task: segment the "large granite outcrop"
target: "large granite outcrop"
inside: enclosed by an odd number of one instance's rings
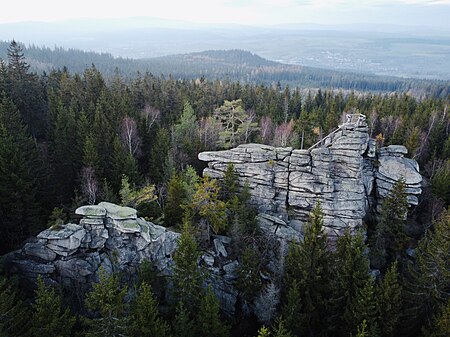
[[[258,144],[245,144],[229,150],[199,153],[199,159],[208,162],[208,166],[203,173],[217,179],[222,178],[229,163],[233,164],[241,186],[247,183],[250,188],[253,202],[258,208],[265,227],[272,227],[281,231],[283,236],[289,240],[301,236],[302,228],[313,206],[319,201],[323,210],[325,228],[331,238],[341,235],[346,228],[354,229],[362,226],[364,219],[370,210],[379,210],[382,200],[391,189],[393,184],[403,176],[407,186],[408,200],[411,205],[417,205],[418,201],[417,197],[421,192],[421,178],[417,161],[403,157],[407,152],[406,147],[393,145],[376,150],[375,141],[369,137],[367,124],[363,115],[349,115],[347,121],[320,143],[307,150],[274,147]],[[266,215],[272,215],[272,225],[267,223],[271,221]]]
[[[98,205],[83,206],[77,209],[75,213],[82,217],[78,224],[70,223],[44,230],[24,245],[22,249],[8,254],[3,258],[9,273],[17,273],[25,280],[34,282],[39,274],[49,283],[57,283],[67,286],[89,284],[98,279],[98,271],[101,266],[108,272],[124,272],[124,275],[134,275],[142,260],[150,260],[162,275],[167,275],[171,273],[172,255],[176,247],[179,234],[137,217],[136,210],[131,208],[118,206],[110,203],[103,202]]]
[[[176,248],[180,234],[139,218],[135,209],[104,202],[99,204],[79,207],[75,213],[81,217],[78,224],[71,223],[47,229],[28,241],[21,249],[10,253],[3,257],[3,264],[9,273],[18,275],[26,287],[33,288],[38,276],[42,277],[47,284],[58,284],[67,289],[76,289],[81,292],[89,290],[91,283],[98,280],[100,266],[108,273],[119,272],[127,279],[132,280],[144,259],[150,261],[160,276],[172,276],[173,254]],[[220,301],[222,308],[229,316],[233,316],[238,294],[234,286],[238,261],[228,258],[228,251],[232,239],[222,236],[216,236],[212,239],[213,245],[212,250],[205,251],[199,260],[209,271],[209,281]]]

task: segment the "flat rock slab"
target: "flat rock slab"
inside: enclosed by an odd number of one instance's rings
[[[70,224],[62,225],[60,229],[48,229],[43,231],[36,236],[41,239],[54,240],[61,240],[69,238],[72,235],[76,232],[84,228],[80,225],[68,223]]]
[[[89,205],[85,206],[81,206],[75,210],[75,214],[81,215],[90,218],[104,218],[106,215],[106,209],[103,207],[99,205]]]
[[[123,233],[130,234],[135,233],[139,233],[141,232],[141,228],[138,223],[137,220],[129,219],[120,220],[116,219],[113,219],[113,224],[115,229],[120,232]]]
[[[137,212],[135,209],[128,207],[119,206],[112,203],[106,202],[102,202],[97,205],[106,209],[106,212],[107,216],[115,220],[130,219],[137,219]]]

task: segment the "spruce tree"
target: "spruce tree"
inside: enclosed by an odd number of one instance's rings
[[[300,319],[302,316],[302,304],[301,293],[296,278],[287,286],[289,287],[286,296],[286,300],[284,305],[282,309],[282,316],[284,317],[285,321],[286,328],[294,334],[294,335],[299,336],[302,331],[302,322]]]
[[[353,320],[354,316],[351,311],[352,306],[357,300],[358,293],[363,289],[370,278],[369,269],[369,260],[366,253],[367,247],[364,242],[363,234],[360,231],[353,236],[348,229],[338,240],[334,264],[334,276],[332,277],[333,295],[332,299],[333,313],[333,328],[341,333],[342,337],[356,332],[355,323]]]
[[[164,209],[164,222],[166,226],[180,225],[183,217],[183,205],[186,201],[185,198],[186,198],[184,185],[182,180],[180,176],[174,172],[171,179],[169,180],[167,190],[167,198]]]
[[[187,310],[184,305],[181,301],[177,303],[176,309],[175,318],[173,322],[173,337],[196,337],[197,335],[196,330],[194,326],[194,321],[190,317],[188,310]]]
[[[331,295],[330,285],[329,281],[332,277],[330,273],[330,254],[327,248],[327,236],[323,230],[323,214],[319,203],[318,202],[310,214],[309,221],[306,226],[303,242],[297,247],[291,248],[290,257],[286,258],[285,284],[292,284],[293,280],[296,280],[298,284],[302,306],[302,310],[298,318],[302,325],[301,329],[303,334],[320,336],[326,333],[326,329],[324,329],[328,324],[326,321],[329,314],[329,299]]]
[[[174,262],[173,273],[173,287],[175,300],[183,303],[183,305],[192,315],[197,312],[202,294],[202,289],[204,278],[202,270],[200,270],[199,265],[200,252],[195,238],[191,232],[192,230],[187,222],[183,226],[181,235],[178,241],[178,245],[173,258]]]
[[[205,337],[229,337],[229,327],[221,320],[220,313],[219,302],[212,290],[210,286],[208,286],[207,290],[201,301],[196,321],[196,325],[198,333],[198,335]]]
[[[43,336],[54,337],[60,337],[71,336],[73,328],[75,324],[75,317],[71,315],[69,309],[63,310],[61,297],[55,292],[55,290],[45,286],[43,279],[40,276],[37,281],[36,299],[32,307],[32,315],[31,320],[33,336],[39,337]]]
[[[159,315],[157,303],[152,292],[151,286],[144,282],[142,282],[139,288],[135,299],[131,305],[131,310],[129,314],[130,320],[129,328],[127,330],[127,334],[131,337],[152,337],[156,336],[161,337],[169,336],[169,328],[166,322],[161,319]]]
[[[399,282],[398,263],[394,262],[390,267],[381,281],[376,290],[378,313],[378,324],[380,331],[380,336],[386,337],[395,336],[400,320],[402,308],[402,289]]]
[[[11,337],[17,336],[26,337],[31,336],[30,321],[30,312],[18,295],[16,291],[11,283],[12,281],[0,276],[0,336]]]
[[[14,105],[4,94],[0,102],[0,215],[0,226],[2,234],[0,238],[0,254],[12,250],[26,238],[42,226],[38,200],[38,195],[40,168],[39,157],[36,146],[26,132],[17,110]]]
[[[371,265],[377,268],[382,268],[405,255],[405,251],[407,247],[407,237],[404,230],[405,220],[408,209],[408,205],[406,191],[406,184],[403,178],[394,184],[392,189],[383,201],[381,213],[381,219],[376,228],[370,249]]]
[[[272,336],[275,337],[293,337],[293,335],[285,326],[284,320],[280,318],[279,318],[275,324],[274,329],[273,327],[273,332]]]
[[[126,287],[120,288],[119,281],[117,275],[107,275],[104,269],[100,269],[98,283],[93,284],[93,289],[88,293],[85,301],[86,307],[97,316],[87,321],[89,329],[85,336],[90,337],[102,337],[106,336],[115,337],[120,337],[124,335],[128,328],[128,321],[125,308],[125,298],[127,291]]]
[[[431,326],[432,316],[449,300],[450,278],[450,210],[444,210],[439,219],[435,221],[433,229],[429,229],[419,243],[416,253],[417,256],[414,264],[408,265],[405,284],[405,309],[408,319],[406,322],[408,327],[418,329],[419,325]]]

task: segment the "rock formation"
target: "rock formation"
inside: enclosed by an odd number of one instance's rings
[[[22,280],[34,282],[39,274],[49,283],[57,283],[68,287],[76,285],[77,289],[84,284],[88,287],[91,282],[98,280],[98,271],[101,266],[108,272],[122,272],[126,275],[134,275],[141,262],[149,259],[162,275],[167,275],[171,274],[172,255],[176,247],[179,234],[173,232],[137,217],[137,211],[131,208],[118,206],[107,202],[103,202],[98,205],[84,206],[77,209],[75,213],[82,217],[78,224],[71,223],[48,229],[38,234],[36,238],[32,239],[19,250],[11,253],[4,257],[4,262],[9,272],[23,276]]]
[[[409,204],[416,205],[421,191],[421,178],[416,161],[403,157],[407,152],[405,147],[392,145],[376,151],[374,140],[369,138],[367,125],[361,116],[350,115],[348,122],[342,125],[319,144],[307,150],[280,148],[257,144],[245,144],[231,150],[199,153],[199,159],[210,162],[204,173],[214,178],[222,178],[229,163],[233,163],[241,185],[248,184],[251,190],[252,200],[259,210],[258,218],[261,228],[273,238],[280,240],[280,251],[284,251],[288,241],[300,241],[302,237],[302,228],[312,207],[320,200],[325,216],[324,226],[332,237],[340,235],[344,229],[360,227],[369,210],[376,211],[394,183],[403,177],[406,181]],[[29,241],[19,250],[6,255],[4,261],[6,269],[11,273],[18,274],[23,281],[34,282],[39,274],[49,283],[55,283],[82,291],[88,289],[91,282],[98,280],[98,271],[101,266],[108,272],[120,272],[131,278],[144,260],[149,260],[162,276],[171,276],[172,256],[176,248],[179,234],[138,217],[135,209],[103,202],[97,205],[84,206],[77,209],[76,213],[81,218],[78,224],[71,223],[45,230]],[[236,272],[239,262],[230,257],[231,238],[223,236],[213,236],[211,248],[203,253],[200,262],[210,271],[208,280],[219,299],[223,310],[230,316],[234,314],[238,296],[234,283],[237,277]],[[274,255],[266,269],[272,274],[276,274],[279,263]]]
[[[348,115],[346,122],[316,145],[307,150],[274,147],[258,144],[245,144],[229,150],[199,153],[199,159],[209,163],[203,173],[215,178],[222,178],[229,163],[233,164],[241,186],[247,183],[250,188],[253,200],[259,211],[262,227],[268,230],[277,230],[277,234],[289,240],[294,240],[301,236],[302,226],[307,220],[308,214],[316,202],[320,201],[324,214],[324,225],[331,238],[341,235],[346,228],[354,229],[362,226],[365,216],[373,209],[379,209],[381,202],[396,181],[403,177],[407,186],[408,200],[411,205],[417,205],[418,201],[417,197],[421,192],[421,178],[417,161],[403,157],[408,152],[404,146],[392,145],[376,151],[375,141],[369,137],[367,124],[363,115]]]

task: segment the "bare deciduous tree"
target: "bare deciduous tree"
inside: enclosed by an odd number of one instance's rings
[[[260,121],[260,135],[262,143],[267,144],[271,143],[270,142],[273,138],[273,124],[272,120],[270,116],[263,116]]]
[[[276,146],[286,147],[287,146],[292,142],[295,135],[294,134],[294,123],[292,120],[288,123],[283,123],[277,126],[274,133],[273,145]]]
[[[84,167],[82,168],[81,177],[81,190],[83,195],[87,200],[90,205],[95,204],[97,195],[98,193],[98,185],[97,181],[95,177],[95,170],[91,167]]]
[[[214,117],[205,117],[200,120],[199,125],[199,133],[200,141],[204,149],[211,150],[215,150],[217,146],[217,143],[219,139],[219,133],[221,130],[221,125],[216,121]]]
[[[158,123],[160,119],[161,114],[160,110],[150,105],[146,104],[143,110],[142,109],[142,113],[146,121],[146,123],[148,130],[150,130],[154,124]]]
[[[135,157],[139,156],[141,153],[141,148],[142,142],[140,136],[138,135],[137,124],[135,120],[131,117],[125,116],[122,122],[121,129],[121,139],[123,144],[126,148],[129,153]]]

